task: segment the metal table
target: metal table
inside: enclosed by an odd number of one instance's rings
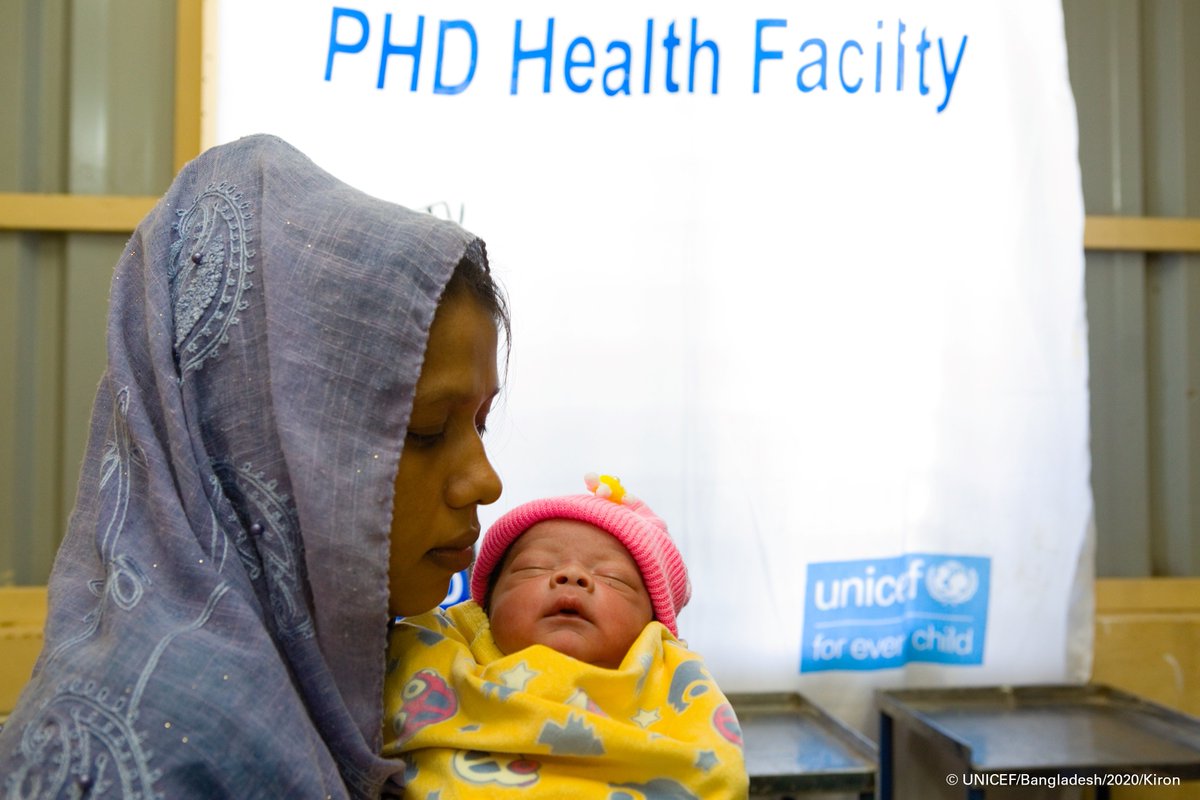
[[[981,800],[988,785],[998,785],[997,776],[1058,776],[1059,780],[1090,777],[1104,783],[1095,786],[1097,800],[1108,799],[1110,782],[1129,775],[1200,780],[1200,720],[1108,686],[1091,684],[941,689],[880,690],[875,693],[880,715],[880,800],[892,800],[894,775],[893,726],[898,723],[956,754],[961,764],[968,799]]]
[[[729,699],[737,714],[743,735],[747,770],[749,774],[751,796],[771,795],[779,797],[818,792],[854,792],[864,799],[873,798],[875,789],[876,753],[874,745],[856,731],[842,724],[799,694],[792,693],[730,694]]]

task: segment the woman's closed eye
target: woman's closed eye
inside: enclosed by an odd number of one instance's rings
[[[445,437],[445,431],[442,427],[438,429],[414,430],[411,429],[407,431],[406,436],[407,441],[417,447],[422,449],[432,447],[442,442]]]

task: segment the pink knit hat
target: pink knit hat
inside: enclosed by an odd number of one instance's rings
[[[483,605],[491,576],[512,543],[534,524],[551,519],[566,519],[586,522],[610,533],[624,545],[638,566],[652,603],[655,618],[678,637],[676,615],[690,600],[691,589],[686,567],[680,554],[668,534],[666,524],[644,503],[626,494],[616,478],[589,474],[584,479],[592,493],[535,500],[512,509],[497,520],[485,534],[471,574],[471,598]]]

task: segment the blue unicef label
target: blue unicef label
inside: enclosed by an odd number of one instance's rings
[[[891,558],[809,564],[807,571],[807,588],[800,672],[835,670],[871,670],[900,667],[909,662],[930,662],[960,665],[977,665],[983,662],[989,595],[990,558],[942,554],[912,554]]]

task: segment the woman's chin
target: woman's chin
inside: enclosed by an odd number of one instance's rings
[[[449,589],[449,580],[446,580],[441,586],[426,586],[416,590],[410,584],[397,601],[394,596],[389,605],[389,612],[394,617],[404,617],[415,616],[432,610],[439,605],[446,596]]]

